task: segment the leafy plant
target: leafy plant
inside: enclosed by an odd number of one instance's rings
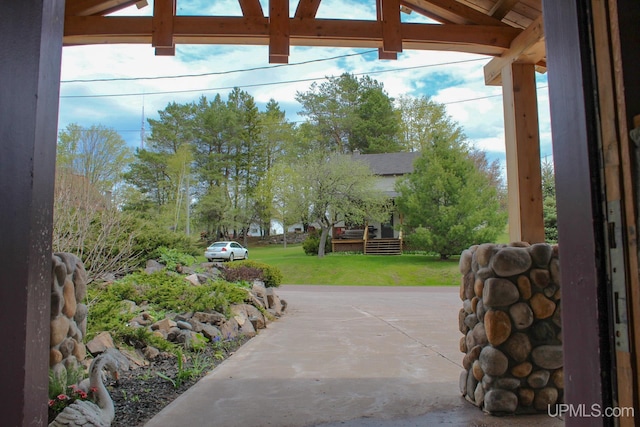
[[[241,281],[252,282],[255,280],[259,280],[263,281],[266,287],[278,287],[282,282],[282,274],[279,268],[260,262],[252,260],[244,260],[227,266],[223,269],[222,274],[225,279],[230,282]]]
[[[93,389],[88,393],[80,389],[74,384],[67,387],[68,394],[60,393],[50,398],[48,402],[48,418],[51,423],[57,416],[61,412],[68,406],[78,400],[86,400],[93,401],[92,394],[97,390]]]
[[[318,255],[318,253],[320,242],[320,235],[315,231],[310,233],[305,240],[302,245],[305,254],[310,255]],[[327,238],[325,245],[325,253],[330,253],[332,249],[331,244],[331,239]]]
[[[195,257],[186,253],[182,252],[178,250],[165,247],[159,247],[157,250],[159,254],[158,261],[166,266],[166,268],[170,270],[175,271],[181,266],[189,266],[195,263],[196,261]]]

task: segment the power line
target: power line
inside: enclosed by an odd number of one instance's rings
[[[113,78],[78,79],[61,81],[61,83],[80,83],[99,82],[122,81],[155,80],[211,76],[225,75],[242,72],[246,72],[295,66],[328,61],[356,56],[363,56],[373,52],[377,52],[377,50],[366,50],[368,51],[342,55],[326,58],[322,58],[287,64],[282,64],[241,69],[197,74],[187,74],[163,76],[131,77]]]
[[[114,94],[80,95],[63,95],[59,98],[69,99],[74,98],[90,98],[113,97],[119,97],[147,95],[159,95],[185,93],[200,92],[206,92],[235,89],[236,87],[241,89],[246,88],[260,87],[305,82],[323,80],[330,78],[326,76],[323,77],[300,79],[275,82],[260,83],[209,88],[193,89],[166,91],[128,93]],[[484,61],[484,58],[475,59],[449,62],[408,67],[397,68],[385,70],[373,71],[358,73],[353,73],[354,76],[379,74],[384,73],[402,71],[448,65],[452,65],[471,62]]]

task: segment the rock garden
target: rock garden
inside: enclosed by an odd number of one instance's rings
[[[149,261],[145,270],[124,277],[118,280],[89,284],[83,265],[76,256],[66,253],[54,254],[51,300],[52,305],[50,346],[49,405],[50,422],[67,407],[92,398],[92,390],[87,384],[87,369],[93,360],[106,355],[117,362],[118,380],[106,378],[107,388],[115,410],[112,426],[136,426],[144,423],[218,364],[233,354],[236,349],[283,314],[287,303],[278,297],[274,289],[280,284],[281,276],[278,270],[264,264],[250,261],[223,264],[206,263],[185,267],[178,263]],[[93,395],[97,412],[104,417],[103,403]]]

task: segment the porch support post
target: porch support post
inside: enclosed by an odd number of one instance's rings
[[[535,79],[535,64],[512,63],[503,68],[502,75],[505,133],[508,191],[509,233],[510,241],[525,241],[531,243],[539,243],[545,241],[542,205],[542,194],[540,156],[539,131]]]
[[[597,107],[597,73],[592,57],[590,12],[588,2],[580,0],[543,0],[549,76],[549,87],[558,217],[560,268],[562,287],[562,308],[565,402],[576,407],[583,405],[587,408],[597,405],[601,408],[613,406],[611,391],[612,387],[611,333],[607,296],[608,283],[606,262],[605,215],[602,197],[599,134]],[[610,426],[615,422],[612,418],[570,416],[565,419],[566,427]]]
[[[2,350],[0,401],[3,409],[1,425],[9,426],[47,426],[50,303],[52,264],[51,240],[56,141],[64,11],[64,0],[3,1],[0,16],[0,141],[0,322],[0,339]]]

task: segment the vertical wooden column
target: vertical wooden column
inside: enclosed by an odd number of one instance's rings
[[[512,63],[504,67],[502,73],[507,168],[509,219],[509,233],[511,241],[525,241],[531,243],[539,243],[545,241],[542,205],[542,193],[538,115],[535,80],[535,69],[533,64]]]
[[[605,224],[601,182],[601,171],[598,158],[601,153],[598,144],[598,120],[595,96],[597,77],[591,54],[591,27],[587,2],[579,0],[543,0],[543,5],[548,63],[550,104],[556,184],[561,279],[562,283],[562,308],[565,402],[574,406],[583,405],[588,409],[597,404],[601,409],[612,406],[611,390],[612,378],[610,314],[607,305],[606,253]],[[573,414],[564,419],[567,427],[581,427],[613,425],[613,418],[580,417]]]
[[[51,242],[53,196],[60,75],[64,13],[64,0],[3,1],[0,17],[0,136],[0,315],[2,351],[0,399],[2,403],[2,426],[47,426],[50,295],[52,265]]]

